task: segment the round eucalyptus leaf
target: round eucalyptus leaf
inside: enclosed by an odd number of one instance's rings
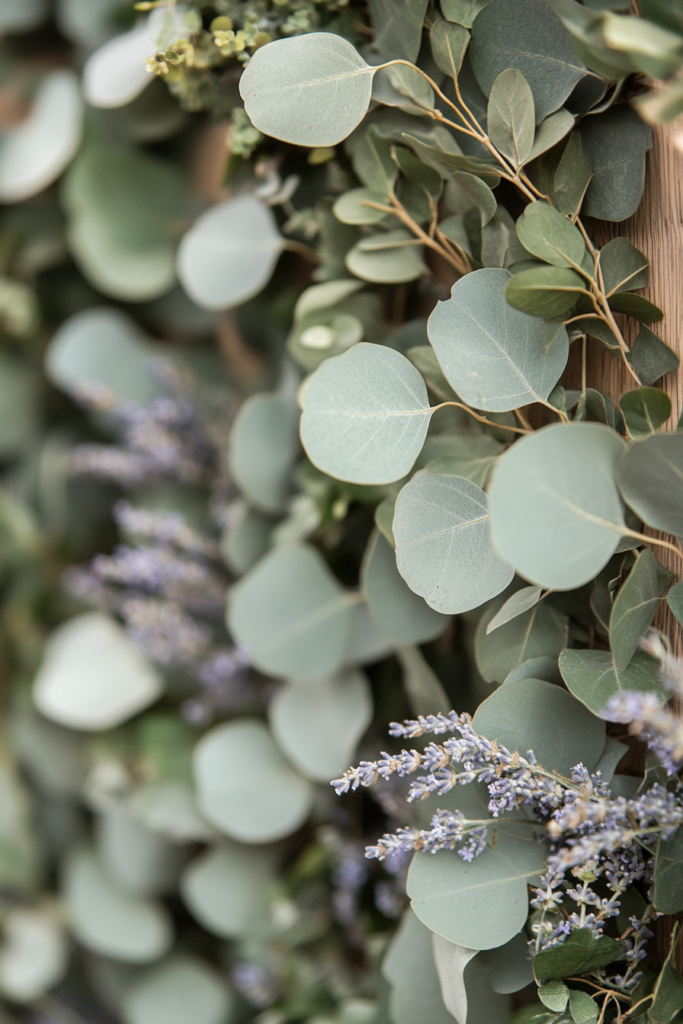
[[[503,594],[494,600],[484,613],[477,627],[475,635],[475,648],[477,667],[485,681],[502,683],[510,678],[548,678],[548,661],[553,660],[556,681],[560,682],[557,658],[567,644],[568,628],[568,618],[547,601],[540,601],[529,609],[489,633],[488,626],[509,599]],[[540,662],[544,664],[538,668],[539,673],[544,669],[544,674],[536,675],[528,666]]]
[[[422,257],[422,248],[413,235],[402,228],[362,238],[349,252],[346,258],[346,265],[349,271],[363,280],[375,283],[401,283],[415,280],[428,271]]]
[[[178,253],[178,273],[183,286],[194,301],[207,309],[223,309],[237,305],[259,293],[270,279],[283,245],[272,210],[254,196],[246,195],[221,203],[201,215],[182,241]]]
[[[150,969],[125,992],[122,1003],[122,1016],[125,1024],[186,1024],[190,1020],[195,1024],[226,1024],[232,1004],[232,996],[219,975],[203,961],[186,955],[174,955],[165,962]]]
[[[82,106],[77,77],[70,71],[58,71],[52,73],[43,81],[28,118],[16,128],[5,135],[0,142],[0,201],[7,203],[20,202],[42,191],[60,175],[72,158],[80,142],[82,121]]]
[[[394,646],[391,642],[378,628],[370,613],[367,603],[363,601],[355,605],[351,622],[350,634],[345,654],[344,667],[351,667],[373,663],[388,655],[394,650]]]
[[[449,850],[430,855],[417,853],[413,859],[408,876],[407,889],[414,912],[428,928],[452,942],[474,949],[490,949],[506,943],[524,927],[528,914],[528,885],[540,877],[544,870],[544,845],[536,842],[529,828],[526,837],[508,833],[503,826],[496,830],[496,847],[489,847],[469,864]],[[483,808],[479,817],[487,816]]]
[[[162,835],[177,843],[185,843],[191,841],[205,842],[215,837],[215,831],[199,814],[195,795],[187,782],[168,780],[158,780],[139,787],[131,798],[130,807],[136,818],[149,829]]]
[[[53,335],[46,353],[46,370],[51,382],[69,392],[104,388],[120,401],[130,401],[140,405],[146,404],[158,394],[158,385],[150,371],[150,361],[156,353],[136,323],[124,313],[114,308],[101,307],[83,310],[67,319]]]
[[[55,912],[47,908],[41,909],[10,908],[3,921],[3,942],[0,948],[0,992],[11,1001],[20,1003],[33,1002],[61,980],[66,971],[68,963],[68,948],[62,925]]]
[[[291,484],[290,479],[291,467],[298,445],[297,429],[298,423],[298,409],[293,401],[283,394],[259,394],[251,397],[242,405],[234,421],[230,434],[229,463],[233,478],[248,500],[260,510],[273,513],[284,511]]]
[[[617,433],[604,425],[595,423],[553,424],[523,438],[503,455],[496,466],[488,494],[493,542],[498,551],[523,577],[540,586],[561,590],[575,589],[593,579],[617,549],[624,526],[624,511],[616,484],[616,466],[626,444]]]
[[[337,34],[316,32],[272,42],[256,51],[240,78],[240,93],[252,123],[265,134],[296,145],[316,147],[334,146],[350,135],[364,117],[370,103],[374,71],[347,40]]]
[[[506,270],[484,269],[467,275],[454,284],[450,299],[438,303],[428,322],[429,337],[446,378],[465,403],[475,408],[493,412],[509,411],[536,401],[545,401],[565,368],[568,356],[568,337],[565,327],[556,323],[546,323],[512,308],[505,299],[505,289],[510,277]]]
[[[475,608],[503,591],[513,578],[514,570],[496,554],[492,546],[486,495],[477,485],[460,476],[440,475],[420,470],[402,490],[397,499],[393,522],[393,531],[396,544],[396,559],[399,571],[412,590],[421,595],[429,606],[445,614],[456,614]]]
[[[137,647],[133,645],[116,621],[98,611],[77,616],[56,629],[48,642],[42,664],[35,679],[33,693],[36,706],[42,714],[62,725],[81,730],[98,731],[116,727],[156,701],[162,692],[161,678]]]
[[[642,520],[655,529],[681,537],[683,533],[683,433],[654,435],[632,444],[623,456],[618,469],[618,483],[623,498]]]
[[[265,555],[269,547],[270,539],[274,526],[275,520],[264,514],[249,507],[245,502],[239,501],[231,504],[229,520],[221,539],[221,554],[228,568],[238,576],[244,575]]]
[[[432,947],[432,933],[421,921],[409,907],[404,913],[400,926],[389,944],[382,966],[382,973],[392,987],[389,1002],[392,1021],[396,1024],[412,1024],[419,1020],[429,1021],[429,1024],[453,1024],[453,1018],[444,1005]]]
[[[407,586],[397,567],[394,549],[381,533],[376,532],[369,542],[365,553],[361,570],[361,581],[371,614],[382,632],[395,643],[402,646],[427,642],[440,635],[448,624],[448,619],[431,608]]]
[[[537,760],[546,770],[554,770],[565,776],[569,776],[572,768],[581,761],[590,771],[595,767],[603,751],[605,740],[605,724],[587,711],[582,704],[558,685],[535,679],[525,679],[500,687],[480,705],[473,719],[473,727],[476,732],[507,747],[512,753],[516,751],[525,757],[528,750],[533,750]]]
[[[303,414],[301,420],[301,440],[311,461],[328,475],[354,483],[383,484],[400,479],[410,471],[423,446],[431,413],[425,384],[421,375],[404,355],[383,346],[359,343],[345,354],[325,361],[306,383],[303,393]]]
[[[637,651],[629,663],[623,667],[618,667],[610,651],[588,650],[567,650],[560,655],[559,665],[564,680],[571,693],[596,715],[607,717],[604,713],[610,698],[618,693],[630,691],[655,693],[664,702],[667,698],[667,692],[663,685],[659,665],[655,659],[641,651]]]
[[[66,863],[63,890],[70,925],[76,939],[92,952],[128,963],[143,963],[158,959],[168,950],[172,940],[172,925],[165,909],[161,904],[129,893],[113,880],[93,853],[84,848],[72,853]]]
[[[313,680],[335,672],[345,660],[355,601],[333,577],[319,553],[310,547],[294,544],[273,551],[233,588],[229,596],[228,625],[235,640],[243,645],[258,668],[271,675]]]
[[[49,0],[2,0],[0,7],[0,28],[3,33],[17,33],[30,31],[38,26],[47,19],[49,12]]]
[[[377,204],[386,205],[386,197],[380,193],[376,193],[365,187],[359,187],[344,193],[335,201],[333,209],[337,219],[346,224],[375,224],[388,215],[384,212],[366,204],[373,202]]]
[[[557,210],[543,202],[535,202],[529,204],[517,222],[517,233],[522,244],[530,253],[549,264],[559,267],[574,267],[582,265],[586,252],[585,242],[578,228]]]
[[[172,287],[175,279],[174,226],[182,211],[182,181],[177,168],[168,161],[147,153],[110,145],[94,144],[83,150],[66,175],[63,199],[69,216],[68,235],[72,252],[86,278],[103,293],[125,301],[143,301],[157,298]]]
[[[222,843],[193,860],[181,877],[180,890],[184,902],[199,923],[211,933],[225,939],[233,939],[266,935],[272,928],[272,914],[268,897],[269,889],[275,885],[274,862],[271,852],[230,843]]]
[[[531,316],[554,318],[573,308],[579,300],[580,295],[586,290],[583,278],[572,269],[537,264],[537,265],[513,274],[505,290],[506,301],[514,308]]]
[[[274,695],[269,708],[269,721],[276,740],[292,762],[299,770],[316,781],[329,782],[347,768],[353,759],[357,743],[372,719],[372,702],[370,690],[365,676],[356,671],[347,671],[331,678],[310,683],[288,682]]]
[[[498,74],[512,67],[521,72],[531,88],[534,99],[536,122],[540,122],[563,104],[586,71],[573,49],[570,35],[549,3],[544,0],[494,0],[478,14],[473,24],[470,51],[475,75],[483,91],[488,95]]]
[[[112,17],[117,5],[117,0],[58,0],[56,12],[56,20],[60,31],[67,39],[86,50],[93,50],[108,41],[116,32]]]
[[[86,101],[92,106],[104,108],[118,108],[130,103],[154,80],[146,68],[146,59],[159,50],[166,50],[179,36],[187,36],[191,24],[192,16],[185,4],[179,3],[170,7],[164,6],[151,12],[149,16],[129,31],[116,36],[98,49],[86,62],[83,73],[83,88]]]
[[[147,21],[105,43],[86,62],[83,75],[84,96],[91,106],[106,108],[121,107],[131,102],[150,84],[151,76],[145,66],[146,58],[155,52],[155,37],[150,28],[150,19]]]
[[[124,803],[117,803],[107,807],[98,815],[95,829],[97,850],[104,866],[115,880],[130,892],[148,896],[173,890],[185,857],[184,850],[179,844],[170,842],[160,833],[152,830],[134,816]]]
[[[230,837],[242,842],[267,843],[284,837],[297,830],[304,822],[312,809],[313,791],[310,783],[291,767],[275,744],[266,726],[258,720],[243,718],[211,729],[197,744],[194,754],[194,771],[200,808],[208,820]]]

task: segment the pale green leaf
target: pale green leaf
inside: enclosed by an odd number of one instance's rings
[[[523,588],[512,595],[488,623],[486,629],[487,635],[496,629],[529,610],[537,604],[542,592],[542,587],[532,586]]]
[[[276,693],[269,704],[269,721],[275,738],[294,765],[304,774],[318,782],[329,782],[340,775],[354,759],[357,743],[372,719],[372,698],[367,680],[361,672],[348,670],[333,677],[311,683],[287,682]]]
[[[297,830],[304,822],[312,809],[313,791],[311,784],[290,766],[274,742],[266,726],[257,719],[241,718],[209,730],[197,744],[194,754],[194,770],[200,808],[208,820],[231,838],[248,843],[267,843],[284,837]]]
[[[388,214],[367,204],[372,203],[386,205],[386,197],[365,187],[359,187],[344,193],[336,200],[333,207],[335,216],[342,222],[347,224],[362,225],[374,224],[385,218]]]
[[[441,0],[441,6],[444,17],[451,21],[459,24],[468,28],[472,26],[476,17],[491,0]]]
[[[618,481],[623,498],[638,516],[651,527],[683,537],[683,433],[654,435],[633,444],[625,453],[619,466]]]
[[[165,962],[150,969],[133,983],[123,996],[122,1014],[125,1024],[185,1024],[190,1019],[196,1024],[225,1024],[233,1001],[228,989],[218,972],[212,968],[203,960],[183,954],[176,954]]]
[[[594,174],[586,193],[583,209],[586,214],[601,219],[612,221],[621,221],[633,215],[638,207],[644,189],[646,153],[652,144],[652,131],[628,104],[620,104],[599,115],[583,118],[580,129],[582,144],[593,165]]]
[[[238,577],[250,570],[267,552],[275,520],[262,513],[249,507],[245,502],[238,501],[230,505],[230,516],[225,530],[221,538],[221,554],[227,565]]]
[[[497,76],[508,68],[515,68],[523,74],[533,93],[536,111],[536,121],[540,122],[563,104],[586,71],[572,47],[570,36],[546,0],[493,0],[478,16],[473,25],[471,50],[472,62],[477,79],[484,92],[488,95]]]
[[[415,280],[428,271],[422,257],[422,248],[413,235],[404,229],[397,229],[361,239],[349,252],[346,258],[346,264],[349,271],[365,281],[376,283],[400,283]]]
[[[0,991],[10,1002],[23,1003],[32,1003],[61,981],[67,969],[69,952],[64,930],[55,908],[47,906],[33,909],[19,907],[8,909],[3,922],[3,943],[0,949]]]
[[[651,387],[640,387],[620,395],[619,404],[629,434],[634,438],[647,437],[656,433],[666,422],[670,418],[672,410],[671,400],[665,392],[657,388]]]
[[[514,68],[509,68],[498,75],[492,85],[489,99],[487,123],[490,139],[499,152],[509,159],[516,168],[521,168],[529,158],[533,147],[535,131],[535,121],[534,100],[531,90],[522,73]]]
[[[53,632],[48,642],[43,661],[34,682],[33,697],[38,710],[48,718],[74,729],[98,731],[112,728],[128,720],[158,699],[162,691],[162,681],[157,671],[147,660],[138,647],[134,646],[122,628],[114,619],[99,612],[89,612],[70,619]]]
[[[626,446],[618,434],[600,423],[553,424],[518,441],[498,462],[489,491],[489,502],[493,543],[499,554],[525,578],[539,586],[562,590],[578,588],[595,577],[617,548],[624,528],[624,514],[616,483],[616,466]]]
[[[574,224],[551,206],[539,201],[528,205],[517,223],[517,232],[522,245],[537,258],[557,267],[576,267],[582,265],[587,250],[581,233]]]
[[[490,966],[486,959],[491,954],[496,954],[497,950],[479,952],[453,943],[435,933],[432,937],[434,956],[441,985],[442,999],[457,1021],[469,1022],[486,1021],[486,1024],[508,1024],[510,1017],[510,1000],[492,987]]]
[[[456,78],[459,73],[470,39],[470,33],[460,25],[445,20],[438,20],[433,23],[430,33],[430,42],[434,59],[438,67],[446,75]]]
[[[432,933],[416,916],[409,907],[405,913],[400,925],[387,950],[382,967],[382,973],[391,986],[390,1007],[392,1024],[413,1024],[424,1017],[432,1024],[453,1024],[453,1017],[443,1004],[432,945]]]
[[[667,698],[663,685],[658,662],[643,652],[638,651],[624,669],[618,669],[610,652],[594,650],[566,650],[560,655],[560,669],[567,686],[577,699],[582,701],[593,713],[603,715],[609,699],[618,693],[628,691],[653,692],[663,700]]]
[[[66,862],[63,890],[72,931],[77,940],[92,952],[128,963],[143,963],[156,960],[168,950],[172,940],[171,922],[164,907],[156,902],[131,894],[113,880],[93,853],[84,848],[73,852]]]
[[[268,282],[281,252],[283,243],[272,211],[255,197],[246,195],[221,203],[202,214],[181,242],[178,254],[178,273],[183,286],[194,301],[207,309],[221,309],[235,306],[258,294]]]
[[[568,337],[563,325],[543,323],[512,308],[505,299],[505,290],[510,278],[505,270],[485,269],[468,274],[453,286],[451,298],[438,304],[429,320],[428,333],[440,364],[449,382],[465,402],[474,408],[497,412],[519,408],[534,401],[545,400],[556,384],[565,367],[568,355]]]
[[[360,343],[344,355],[327,360],[307,382],[303,394],[303,414],[301,420],[301,439],[309,458],[321,470],[339,479],[359,483],[388,483],[401,478],[409,472],[422,448],[431,415],[425,384],[419,373],[404,356],[386,347]]]
[[[159,832],[151,829],[134,815],[125,803],[121,802],[105,808],[97,817],[95,827],[96,849],[104,867],[115,881],[131,893],[147,896],[159,895],[174,889],[185,857],[182,847],[177,842],[171,842]]]
[[[399,573],[393,548],[378,531],[371,538],[366,549],[361,570],[361,582],[370,612],[380,630],[396,644],[407,645],[426,642],[440,635],[448,624],[448,619],[434,610],[412,591]]]
[[[311,547],[295,544],[271,552],[245,577],[232,590],[229,597],[228,626],[235,640],[244,646],[257,667],[267,674],[282,677],[291,676],[311,680],[333,673],[344,661],[352,621],[354,600],[333,577],[319,553]]]
[[[683,830],[679,827],[668,839],[660,839],[657,850],[654,873],[654,904],[659,912],[667,914],[678,914],[683,908]]]
[[[403,686],[414,714],[433,714],[438,713],[437,709],[446,707],[450,701],[439,679],[426,660],[419,647],[413,646],[402,646],[397,648],[396,653],[403,672]]]
[[[5,134],[0,144],[0,201],[7,203],[19,202],[39,193],[57,178],[72,159],[80,142],[82,115],[82,102],[76,77],[71,71],[62,70],[53,72],[44,79],[29,115],[19,126]]]
[[[180,881],[180,892],[187,907],[199,923],[212,934],[224,939],[234,939],[268,935],[273,929],[272,912],[268,892],[275,884],[275,866],[272,851],[225,842],[199,855],[188,865]]]
[[[371,21],[375,29],[374,45],[382,56],[388,59],[395,58],[402,58],[413,62],[417,60],[421,42],[423,23],[429,0],[369,0]]]
[[[539,265],[538,268],[527,269],[513,275],[505,291],[505,299],[514,308],[526,314],[536,317],[555,318],[571,309],[579,301],[580,295],[586,291],[586,284],[579,274],[570,269]]]
[[[563,106],[560,109],[543,120],[536,129],[533,146],[528,158],[529,163],[554,146],[570,132],[575,122],[575,116]]]
[[[513,575],[512,568],[496,556],[491,543],[486,496],[479,487],[462,477],[438,475],[421,470],[402,490],[397,499],[393,525],[398,569],[412,590],[421,595],[429,605],[445,614],[459,613],[476,607],[500,593],[509,583]]]
[[[679,357],[645,325],[641,325],[640,329],[626,357],[643,385],[652,385],[664,375],[678,368],[679,364]]]
[[[260,510],[272,513],[283,512],[291,486],[290,474],[298,443],[297,433],[298,411],[293,401],[283,394],[262,394],[250,397],[241,407],[231,429],[229,447],[229,466],[234,480],[249,501]]]
[[[495,600],[483,616],[477,628],[475,639],[475,650],[477,666],[484,679],[489,682],[503,682],[514,670],[522,668],[525,662],[534,662],[538,659],[556,659],[567,642],[567,617],[559,612],[547,601],[540,602],[530,609],[487,635],[488,623],[504,604],[506,599],[502,596]],[[512,678],[527,678],[529,674],[525,669],[523,674]],[[547,671],[549,662],[544,662]]]
[[[334,146],[352,133],[365,115],[370,102],[374,69],[368,65],[349,42],[341,36],[325,32],[315,32],[277,40],[256,50],[240,78],[240,93],[251,121],[262,133],[296,145],[320,147]]]
[[[672,579],[672,574],[658,564],[651,550],[645,550],[638,555],[636,563],[619,591],[612,607],[609,628],[610,644],[616,665],[620,670],[625,668],[637,650],[641,638],[652,623],[659,603]]]
[[[603,751],[605,740],[605,726],[576,699],[559,686],[535,679],[526,679],[516,683],[500,687],[478,707],[473,719],[473,728],[479,734],[525,756],[528,750],[532,750],[538,762],[547,770],[554,770],[568,777],[573,766],[581,761],[590,771],[594,769]]]

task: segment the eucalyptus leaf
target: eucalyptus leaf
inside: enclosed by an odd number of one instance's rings
[[[184,860],[184,849],[177,843],[171,843],[159,832],[149,828],[131,813],[131,809],[121,802],[105,809],[98,816],[95,830],[96,848],[104,866],[114,880],[131,893],[147,896],[158,895],[173,890]]]
[[[541,658],[556,659],[567,643],[567,617],[559,612],[547,601],[541,602],[488,634],[487,629],[489,622],[505,603],[506,599],[502,596],[496,599],[480,620],[475,637],[475,650],[477,666],[486,682],[503,682],[516,669],[520,668],[524,663]]]
[[[147,660],[138,647],[134,646],[122,628],[114,619],[99,612],[88,612],[72,618],[55,630],[49,640],[43,661],[34,682],[33,696],[38,710],[48,718],[71,728],[92,731],[110,729],[129,719],[157,700],[162,691],[162,681],[157,671]]]
[[[269,706],[269,720],[275,739],[294,765],[304,774],[316,781],[328,783],[342,773],[354,758],[357,743],[372,719],[372,698],[367,680],[359,671],[346,671],[334,677],[305,684],[289,682],[276,692]]]
[[[534,317],[556,317],[572,309],[586,289],[586,283],[574,270],[548,266],[539,266],[538,268],[528,269],[514,274],[506,287],[505,294],[506,301],[517,310]]]
[[[81,138],[82,105],[77,78],[71,71],[55,71],[44,79],[29,115],[18,127],[6,134],[0,142],[0,200],[4,203],[20,202],[42,191],[59,176],[75,154]]]
[[[227,566],[238,576],[244,575],[266,554],[274,526],[274,519],[250,507],[245,502],[239,501],[231,505],[229,521],[221,539],[221,554]]]
[[[619,404],[629,434],[634,438],[647,437],[656,433],[671,416],[672,407],[670,397],[664,392],[654,387],[641,387],[625,393],[619,398]]]
[[[232,427],[230,435],[229,464],[233,478],[247,498],[255,506],[265,512],[276,513],[284,510],[290,487],[290,473],[297,446],[298,411],[293,401],[282,394],[254,395],[242,405]]]
[[[65,868],[63,890],[72,931],[77,939],[90,951],[128,963],[143,963],[156,960],[168,950],[172,940],[171,922],[164,907],[160,904],[129,893],[113,880],[93,853],[83,848],[74,851],[68,858]]]
[[[399,572],[393,548],[379,531],[371,537],[365,552],[361,569],[361,582],[370,612],[379,629],[396,644],[407,645],[428,642],[441,634],[449,621],[428,605],[409,588]]]
[[[496,412],[516,409],[534,401],[545,400],[564,370],[568,355],[568,340],[565,328],[557,324],[544,324],[510,307],[505,298],[505,291],[510,278],[506,271],[486,269],[468,274],[453,286],[450,299],[439,303],[428,321],[428,333],[440,364],[449,382],[465,402],[475,408]]]
[[[645,325],[641,325],[640,329],[626,357],[643,385],[652,385],[664,375],[677,369],[679,365],[679,357]]]
[[[244,718],[214,727],[201,738],[194,751],[194,770],[200,808],[208,820],[228,836],[241,842],[266,843],[282,838],[297,830],[309,816],[313,801],[313,791],[310,783],[291,767],[275,744],[266,726],[260,720]]]
[[[212,934],[224,939],[233,939],[268,935],[273,927],[269,891],[275,884],[274,859],[271,851],[224,842],[195,857],[185,870],[180,882],[180,890],[184,903],[199,923]]]
[[[398,569],[412,590],[421,595],[430,607],[447,614],[459,613],[478,606],[503,591],[513,577],[513,570],[495,554],[491,544],[486,496],[480,488],[462,477],[438,475],[421,470],[402,490],[397,499],[393,525]]]
[[[657,434],[635,443],[625,452],[618,469],[618,483],[623,498],[638,516],[652,528],[683,537],[683,434]]]
[[[426,660],[419,647],[413,646],[398,646],[396,653],[402,669],[404,688],[414,714],[432,714],[437,713],[436,708],[448,706],[449,699],[438,677]]]
[[[667,601],[669,608],[679,623],[683,621],[683,582],[679,582],[670,588],[667,594]]]
[[[519,169],[529,160],[534,143],[535,123],[534,98],[527,82],[522,73],[514,68],[509,68],[498,75],[492,85],[489,99],[487,123],[489,136],[495,147]]]
[[[455,22],[468,28],[472,26],[476,17],[491,0],[442,0],[441,7],[445,18],[450,21]]]
[[[125,1024],[184,1024],[190,1016],[195,1024],[224,1024],[232,1005],[232,998],[220,975],[203,960],[183,954],[176,954],[161,964],[156,965],[135,981],[123,996],[122,1013]]]
[[[435,959],[445,1005],[451,1010],[457,1021],[472,1022],[485,1021],[489,1024],[508,1024],[510,1017],[510,999],[492,987],[490,966],[486,958],[496,954],[498,950],[478,952],[450,942],[439,935],[433,934],[432,939]]]
[[[609,699],[620,692],[635,691],[656,693],[662,700],[666,699],[658,662],[642,651],[637,651],[625,668],[619,670],[610,652],[595,650],[567,650],[560,654],[560,670],[567,686],[573,695],[596,714],[606,717],[605,712]]]
[[[561,141],[573,128],[575,121],[574,115],[564,107],[546,117],[537,127],[532,148],[528,158],[529,163]],[[561,212],[568,212],[560,207]]]
[[[522,245],[533,255],[546,262],[558,267],[580,267],[586,255],[585,243],[577,227],[559,212],[543,202],[539,201],[528,205],[517,223],[517,232]]]
[[[650,550],[645,550],[639,554],[635,564],[619,591],[612,607],[610,619],[610,643],[616,666],[620,669],[624,669],[638,649],[639,641],[653,621],[655,614],[672,576],[663,566],[659,565]]]
[[[506,685],[531,678],[562,685],[562,679],[558,664],[558,658],[546,655],[526,659],[515,668],[510,671],[502,682]]]
[[[556,167],[552,181],[552,188],[555,207],[566,215],[574,216],[580,208],[593,175],[593,168],[591,160],[583,147],[581,134],[578,130],[572,132]]]
[[[530,834],[523,838],[498,828],[495,848],[489,847],[469,864],[450,851],[440,851],[433,855],[415,854],[408,875],[407,889],[414,912],[428,928],[452,942],[474,949],[490,949],[508,941],[522,929],[528,914],[527,886],[542,875],[544,867],[544,848]]]
[[[335,672],[343,662],[351,628],[354,602],[332,575],[318,552],[311,547],[296,544],[272,551],[230,591],[228,607],[228,626],[234,638],[243,645],[258,668],[269,674],[280,677],[295,676],[302,679],[313,680]]]
[[[427,463],[426,468],[435,475],[464,477],[477,486],[483,488],[487,486],[493,469],[502,450],[502,446],[490,435],[480,434],[472,430],[463,430],[439,439],[445,442],[441,447],[442,451]],[[420,459],[421,463],[427,453],[433,450],[432,440],[436,443],[437,437],[427,441]]]
[[[255,197],[246,195],[222,203],[205,212],[183,238],[178,254],[178,273],[183,286],[194,301],[207,309],[221,309],[238,305],[261,291],[270,278],[283,246],[272,211]]]
[[[525,680],[498,688],[480,705],[473,718],[473,729],[479,734],[525,756],[528,750],[533,750],[538,762],[547,770],[554,770],[565,776],[569,776],[573,767],[581,761],[591,772],[600,759],[605,744],[605,726],[578,701],[559,686],[535,679]]]
[[[489,491],[489,502],[493,543],[499,554],[529,581],[551,589],[570,590],[588,583],[607,562],[618,546],[624,527],[623,507],[616,484],[617,463],[625,448],[624,442],[615,432],[600,424],[571,423],[550,425],[518,441],[498,462]]]
[[[641,296],[631,293],[614,293],[609,299],[610,309],[616,312],[625,314],[640,322],[647,324],[661,321],[664,315],[661,309]]]
[[[605,291],[608,296],[617,291],[632,290],[645,287],[647,280],[648,259],[624,237],[618,237],[613,239],[600,250],[600,265]]]
[[[106,307],[96,307],[84,310],[66,319],[52,337],[46,352],[46,371],[52,383],[69,392],[89,391],[103,388],[119,400],[145,405],[159,394],[159,388],[151,373],[151,361],[156,353],[135,321],[118,309]]]
[[[459,74],[464,56],[470,41],[470,33],[460,25],[445,20],[438,20],[433,23],[430,33],[430,40],[433,57],[440,71],[454,78]]]
[[[256,50],[240,78],[240,91],[247,113],[255,127],[265,134],[296,145],[321,147],[334,146],[348,136],[358,125],[365,115],[371,98],[374,69],[368,65],[349,42],[341,36],[326,32],[315,32],[276,40]]]
[[[335,201],[333,209],[336,217],[345,224],[364,225],[374,224],[385,218],[388,214],[367,204],[372,203],[386,205],[386,197],[380,193],[376,193],[365,187],[359,187],[344,193]]]
[[[596,937],[590,929],[585,928],[572,931],[566,941],[548,950],[537,953],[532,962],[536,979],[541,982],[590,972],[605,967],[614,961],[619,960],[624,951],[624,944],[606,936]]]
[[[18,33],[30,31],[38,26],[48,17],[49,11],[48,0],[5,0],[0,11],[0,26],[5,33]]]
[[[301,441],[311,461],[330,476],[357,483],[388,483],[401,478],[409,472],[423,446],[431,414],[425,384],[419,373],[404,356],[386,347],[360,343],[344,355],[327,360],[306,383],[303,395],[303,414],[301,420]]]
[[[432,945],[432,933],[418,918],[409,907],[405,912],[399,928],[389,944],[382,966],[382,973],[391,986],[390,1004],[391,1020],[396,1024],[410,1024],[426,1015],[431,1024],[452,1024],[454,1018],[445,1007],[442,999]]]
[[[486,630],[487,635],[496,629],[532,608],[538,603],[542,593],[542,587],[533,586],[523,588],[511,596],[487,625]]]
[[[67,969],[69,952],[66,937],[55,908],[46,906],[32,909],[18,907],[9,910],[3,921],[3,943],[0,949],[0,990],[7,999],[16,1003],[32,1003],[61,981]]]
[[[370,12],[373,25],[376,26],[374,44],[384,58],[403,58],[414,63],[417,59],[421,41],[423,23],[429,0],[369,0]]]
[[[348,270],[363,280],[378,283],[400,283],[414,280],[426,273],[427,268],[421,256],[422,248],[413,235],[402,228],[361,239],[347,254],[346,263]]]
[[[139,23],[129,31],[118,35],[106,42],[91,55],[85,64],[83,76],[84,97],[89,105],[104,108],[117,108],[128,104],[143,92],[151,80],[144,61],[155,52],[161,12],[154,11],[149,18]]]
[[[600,1008],[594,999],[586,992],[579,990],[572,990],[570,994],[570,1011],[574,1024],[593,1024],[597,1021]]]
[[[569,990],[565,984],[559,980],[551,980],[542,985],[539,990],[538,994],[542,1004],[555,1013],[562,1013],[565,1009],[569,999]]]
[[[669,838],[660,838],[657,848],[654,872],[654,895],[653,902],[659,912],[667,914],[676,914],[683,910],[683,829],[677,828]]]
[[[612,107],[604,113],[586,118],[581,123],[580,130],[582,145],[592,164],[593,176],[587,190],[583,210],[590,216],[609,221],[622,221],[634,214],[640,202],[644,187],[646,154],[652,143],[652,135],[650,127],[644,123],[629,105],[620,105]]]
[[[516,69],[523,74],[531,89],[534,98],[537,124],[561,106],[585,73],[585,69],[574,50],[568,33],[548,3],[543,0],[494,0],[479,13],[473,24],[471,50],[472,62],[477,79],[484,92],[488,95],[497,76],[508,68]]]

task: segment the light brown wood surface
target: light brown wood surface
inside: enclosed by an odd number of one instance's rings
[[[649,153],[645,194],[639,210],[632,218],[620,224],[593,223],[591,233],[599,245],[618,234],[626,237],[649,258],[651,266],[647,288],[641,293],[665,312],[664,321],[651,327],[679,356],[683,365],[683,154],[671,142],[675,131],[669,126],[653,129],[654,145]],[[616,403],[622,394],[636,385],[621,361],[593,341],[589,350],[587,379],[589,384],[604,392]],[[672,398],[673,412],[666,429],[675,429],[683,406],[683,368],[676,373],[670,373],[658,383]],[[655,623],[672,638],[677,651],[681,651],[681,630],[665,606]],[[673,554],[662,548],[654,548],[657,558],[679,577],[683,577],[683,563]],[[625,336],[630,344],[637,329],[632,324],[625,327]]]

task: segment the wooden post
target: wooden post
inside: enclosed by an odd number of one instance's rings
[[[683,363],[683,154],[673,144],[674,131],[671,126],[653,129],[654,141],[648,159],[645,195],[637,213],[627,221],[609,227],[603,223],[595,223],[594,238],[600,245],[618,234],[626,237],[647,256],[651,264],[647,288],[642,294],[664,310],[665,318],[661,324],[653,325],[654,330],[676,353]],[[588,381],[616,402],[622,393],[634,387],[634,382],[621,361],[594,342],[590,347],[588,363]],[[671,396],[673,408],[672,417],[666,428],[674,431],[683,407],[683,365],[678,372],[666,375],[658,384]],[[678,654],[681,650],[681,629],[665,606],[658,616],[656,624],[670,636]],[[670,551],[658,548],[656,556],[680,578],[682,564]],[[631,341],[636,332],[632,328]]]

